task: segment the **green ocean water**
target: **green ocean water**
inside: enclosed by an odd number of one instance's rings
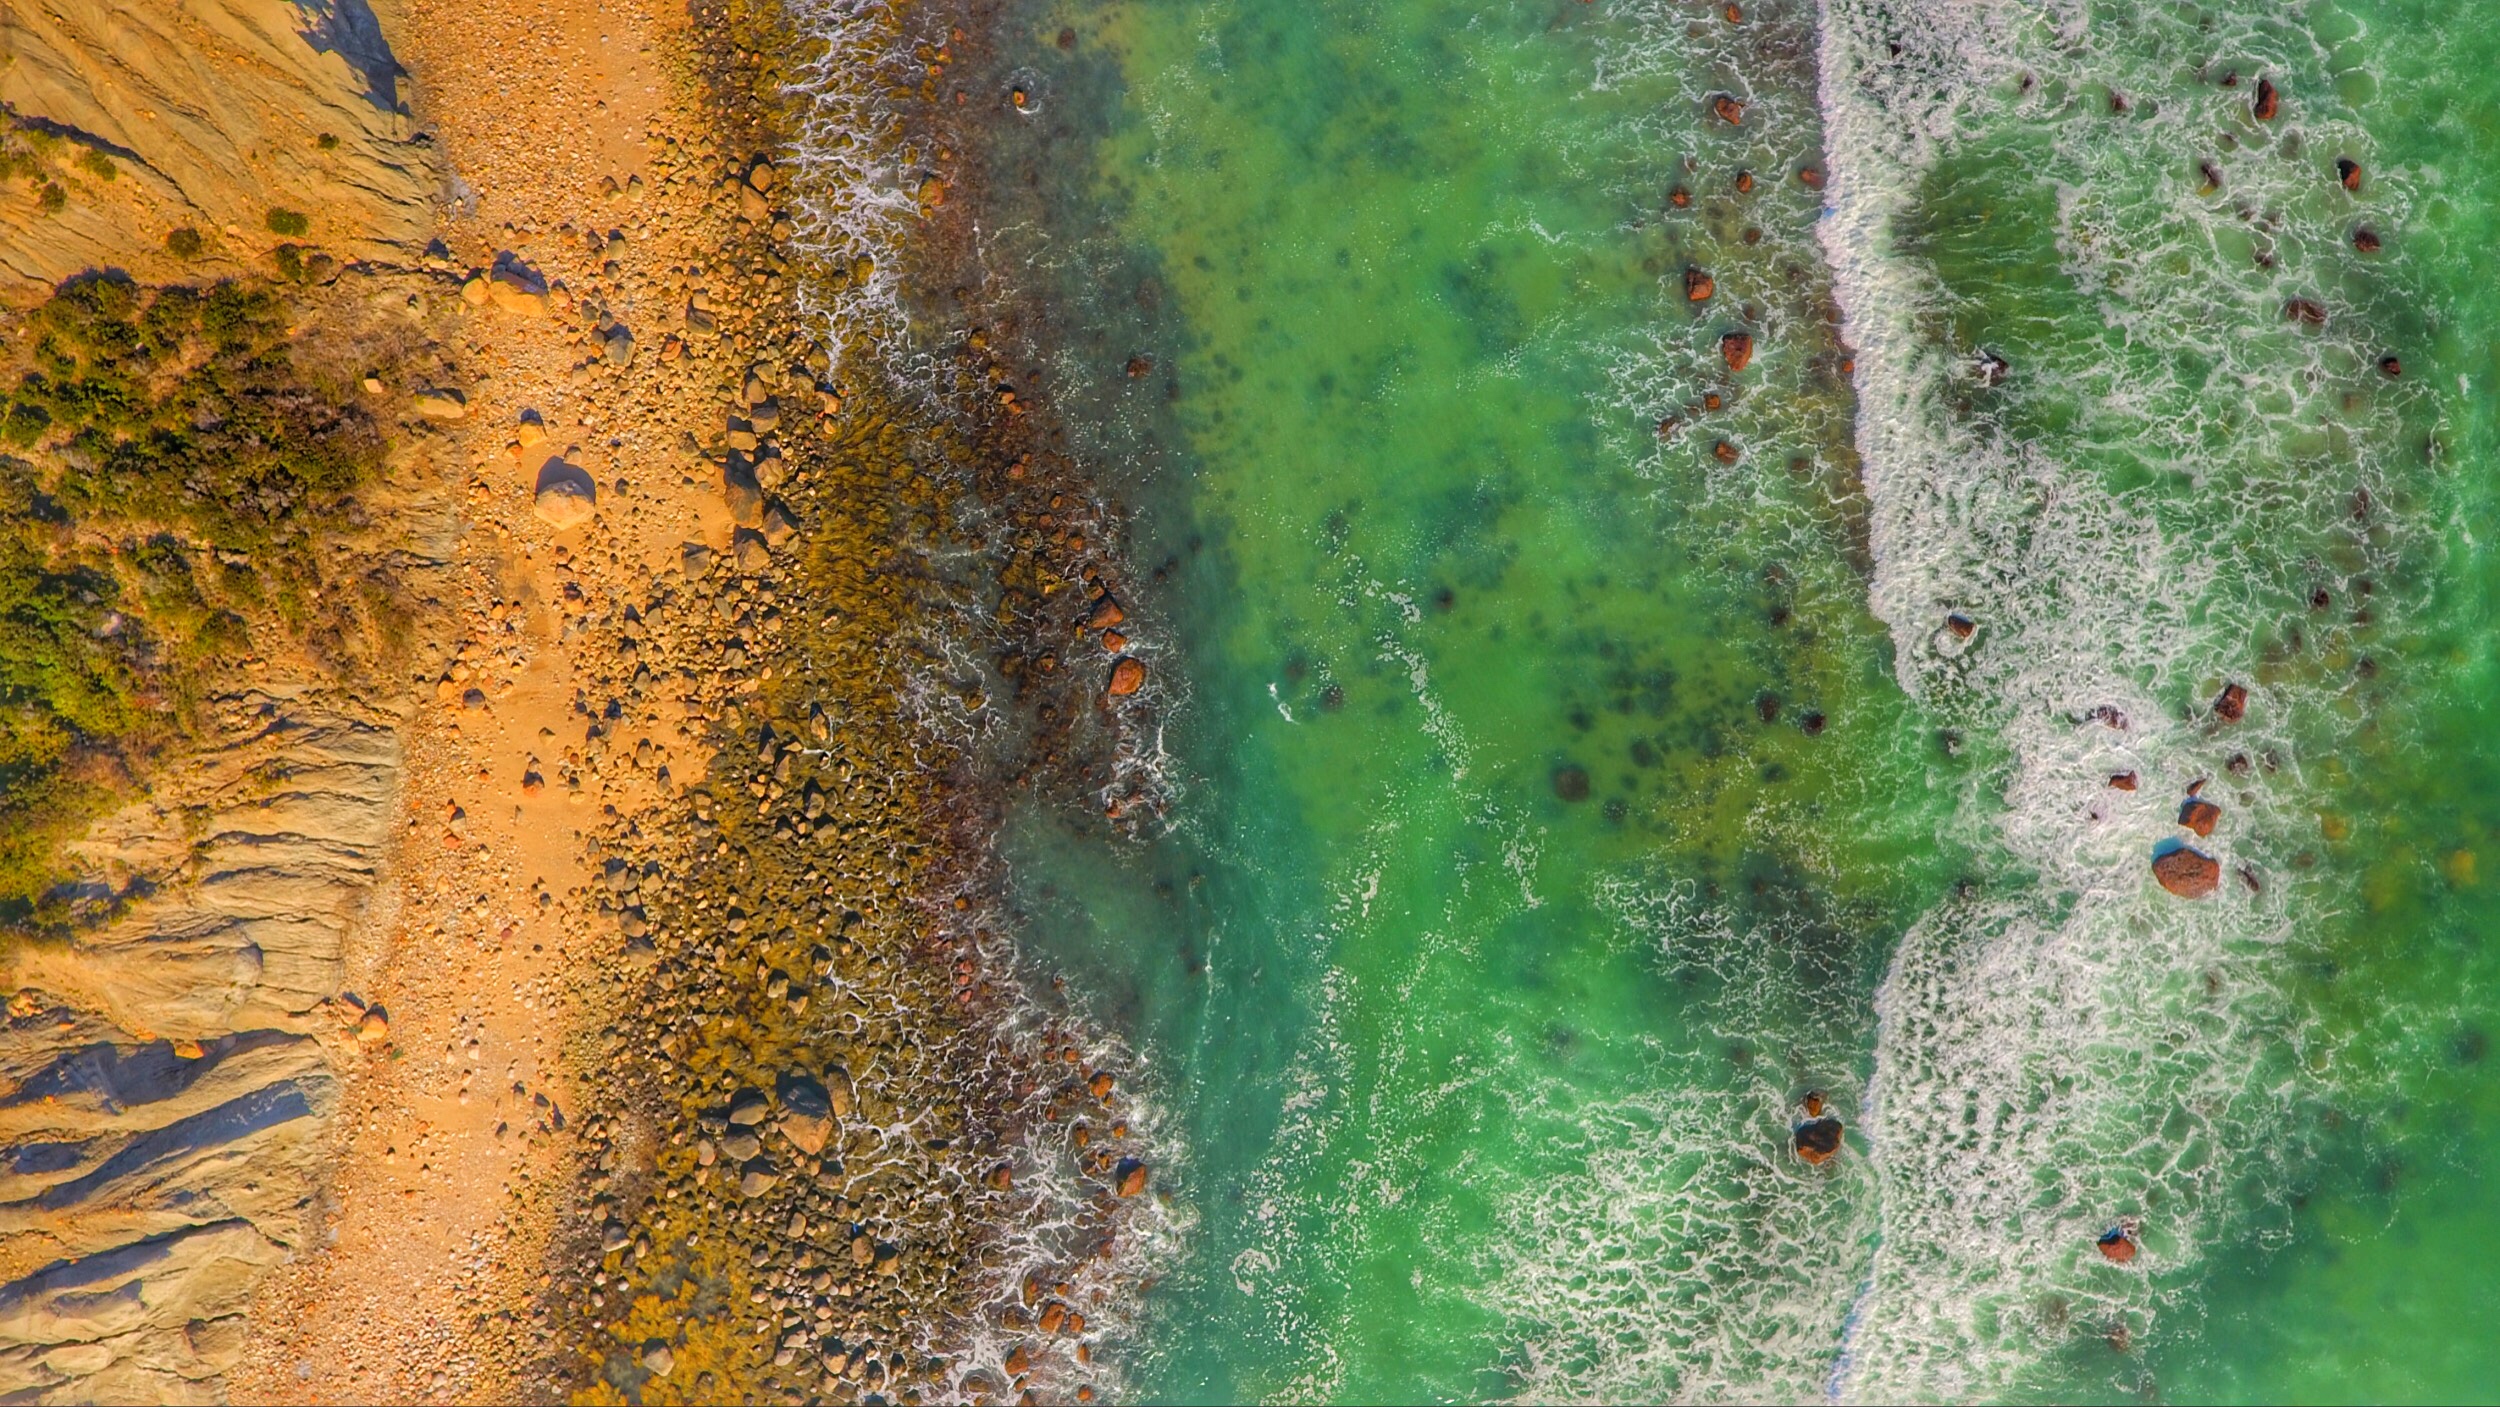
[[[1161,1124],[1175,1233],[1122,1358],[1121,1393],[1156,1400],[1588,1398],[2439,1399],[2500,1397],[2500,1352],[2478,1328],[2495,1278],[2492,905],[2500,750],[2489,738],[2493,419],[2500,295],[2488,285],[2500,34],[2469,7],[1854,5],[1541,4],[1070,0],[1009,11],[995,79],[1029,92],[986,150],[995,253],[1052,313],[1032,334],[1076,451],[1131,512],[1133,642],[1163,689],[1168,830],[1118,840],[1085,798],[1030,798],[1004,835],[1019,936],[1037,972],[1136,1049]],[[2222,891],[2191,905],[2151,885],[2153,848],[2186,839],[2223,861]],[[1786,1149],[1805,1092],[1821,1089],[1852,1127],[1842,1158],[1810,1169]],[[2118,1217],[2138,1219],[2146,1255],[2121,1270],[2090,1245]],[[2210,839],[2173,824],[2191,782],[2225,809]],[[2248,718],[2224,725],[2206,707],[2223,682],[2251,688]],[[2273,119],[2249,110],[2259,76],[2281,90]]]

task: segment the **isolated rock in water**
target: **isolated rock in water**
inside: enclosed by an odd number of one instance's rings
[[[2339,182],[2345,190],[2358,193],[2362,182],[2362,168],[2358,162],[2348,157],[2339,157],[2335,163]]]
[[[2359,252],[2366,254],[2376,254],[2382,247],[2380,237],[2372,230],[2365,227],[2355,230],[2352,239],[2353,246]]]
[[[1705,301],[1712,297],[1715,291],[1715,283],[1710,274],[1697,267],[1687,269],[1684,278],[1685,290],[1688,301],[1696,302]]]
[[[1844,1126],[1839,1118],[1827,1115],[1806,1120],[1794,1127],[1792,1140],[1795,1151],[1807,1163],[1817,1165],[1827,1161],[1838,1153],[1842,1147]]]
[[[1124,696],[1136,694],[1145,682],[1147,670],[1142,662],[1130,657],[1123,657],[1115,663],[1107,688],[1107,693],[1112,696]]]
[[[1148,1168],[1142,1161],[1134,1158],[1122,1158],[1115,1168],[1115,1190],[1120,1197],[1134,1197],[1143,1193],[1148,1185]]]
[[[2270,80],[2261,78],[2258,83],[2255,97],[2252,104],[2253,115],[2260,120],[2274,120],[2279,110],[2279,93]]]
[[[2101,1254],[2109,1261],[2119,1264],[2127,1264],[2137,1257],[2139,1246],[2133,1235],[2122,1226],[2110,1229],[2097,1238],[2096,1245]]]
[[[1731,96],[1722,94],[1714,97],[1711,101],[1711,108],[1714,114],[1722,120],[1732,125],[1741,123],[1745,104]]]
[[[468,409],[464,393],[443,387],[418,391],[413,399],[413,406],[417,413],[429,419],[456,421],[466,417]]]
[[[2211,836],[2221,814],[2221,809],[2216,804],[2198,797],[2190,797],[2183,802],[2178,815],[2178,824],[2201,836]]]
[[[1741,372],[1749,364],[1754,348],[1753,340],[1750,334],[1741,331],[1726,333],[1721,340],[1721,351],[1730,371]]]
[[[2220,867],[2216,860],[2192,848],[2182,846],[2156,856],[2151,865],[2155,878],[2166,891],[2185,899],[2199,899],[2211,895],[2219,887]]]
[[[560,530],[578,526],[594,515],[596,499],[596,483],[587,472],[560,459],[552,459],[540,470],[535,489],[535,512],[540,518]]]
[[[2217,697],[2213,705],[2214,713],[2227,722],[2237,722],[2243,718],[2246,710],[2247,690],[2243,685],[2232,683],[2226,686]]]
[[[2138,778],[2136,773],[2132,771],[2112,773],[2108,778],[2108,786],[2113,789],[2132,792],[2138,789]]]
[[[823,1085],[811,1078],[800,1075],[784,1075],[778,1089],[783,1112],[779,1128],[793,1145],[811,1156],[821,1153],[831,1135],[833,1120],[830,1099]]]

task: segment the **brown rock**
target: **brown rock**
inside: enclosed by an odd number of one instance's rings
[[[1749,363],[1754,349],[1753,339],[1749,333],[1738,331],[1725,334],[1721,339],[1721,350],[1724,359],[1731,372],[1742,372]]]
[[[2364,226],[2355,230],[2352,239],[2352,243],[2357,251],[2366,254],[2376,254],[2381,248],[2380,236]]]
[[[2252,113],[2259,121],[2270,121],[2276,117],[2279,110],[2279,93],[2269,79],[2262,78],[2258,81],[2255,98],[2252,103]]]
[[[1824,183],[1824,174],[1815,166],[1806,166],[1799,169],[1798,178],[1806,188],[1820,190]]]
[[[1145,681],[1147,673],[1146,668],[1141,662],[1131,657],[1123,657],[1115,662],[1106,691],[1108,695],[1116,697],[1132,695],[1138,692]]]
[[[1948,615],[1945,623],[1948,630],[1956,639],[1969,640],[1976,632],[1976,622],[1961,613],[1953,613]]]
[[[2138,778],[2136,773],[2131,771],[2110,774],[2107,785],[2113,789],[2132,792],[2138,789]]]
[[[1689,267],[1684,274],[1684,285],[1688,301],[1695,302],[1705,301],[1712,297],[1715,291],[1715,282],[1707,272],[1697,267]]]
[[[1134,1158],[1122,1158],[1115,1168],[1115,1190],[1120,1197],[1134,1197],[1144,1193],[1148,1184],[1148,1167],[1141,1161]]]
[[[2096,1247],[2108,1261],[2118,1264],[2126,1264],[2135,1259],[2139,1251],[2139,1245],[2130,1231],[2122,1226],[2114,1227],[2097,1238]]]
[[[1711,110],[1719,119],[1732,125],[1741,123],[1745,105],[1733,96],[1722,94],[1713,97],[1711,101]]]
[[[1089,629],[1106,630],[1121,624],[1126,620],[1124,608],[1108,591],[1097,596],[1086,624]]]
[[[2287,301],[2284,306],[2284,318],[2306,327],[2322,327],[2329,317],[2326,308],[2315,300],[2304,298],[2294,298]]]
[[[1820,1165],[1838,1154],[1843,1146],[1844,1123],[1835,1116],[1825,1115],[1809,1119],[1795,1126],[1792,1135],[1792,1144],[1798,1156],[1810,1165]]]
[[[2178,815],[2178,824],[2203,837],[2211,835],[2221,815],[2219,806],[2200,797],[2191,796],[2183,802]]]
[[[2344,157],[2339,157],[2335,163],[2339,182],[2346,191],[2359,192],[2362,180],[2362,169],[2357,161]]]
[[[560,459],[550,459],[541,471],[535,485],[534,510],[538,517],[559,530],[577,527],[594,515],[596,502],[596,484],[587,472]]]
[[[2237,722],[2243,718],[2246,710],[2247,692],[2244,686],[2232,682],[2224,688],[2213,704],[2214,713],[2227,722]]]
[[[2154,876],[2163,888],[2179,898],[2194,900],[2211,895],[2218,887],[2221,867],[2213,858],[2191,848],[2182,847],[2155,857],[2152,866]]]
[[[1737,463],[1741,454],[1732,443],[1721,439],[1713,447],[1713,455],[1721,463],[1731,465]]]

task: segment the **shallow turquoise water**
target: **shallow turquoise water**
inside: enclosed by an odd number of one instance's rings
[[[989,151],[999,259],[1030,271],[1074,445],[1133,511],[1135,645],[1167,687],[1170,830],[1143,844],[1113,840],[1081,801],[1028,803],[1004,838],[1026,950],[1140,1053],[1174,1141],[1165,1182],[1187,1231],[1148,1299],[1125,1390],[1145,1398],[2430,1398],[2500,1394],[2500,1356],[2476,1330],[2500,1231],[2478,1168],[2500,1134],[2484,1053],[2495,1005],[2476,852],[2495,834],[2489,566],[2494,298],[2479,267],[2492,230],[2492,39],[2473,15],[2427,6],[2074,8],[1651,4],[1066,3],[1014,11],[1002,49],[1033,101]],[[1809,1169],[1785,1145],[1806,1090],[1825,1090],[1853,1129],[1842,1159]],[[2151,885],[2153,847],[2184,838],[2221,860],[2222,891],[2191,905]],[[2120,1270],[2090,1245],[2118,1217],[2140,1218],[2146,1255]],[[2185,836],[2173,815],[2192,782],[2224,808],[2213,837]],[[2206,707],[2226,681],[2251,688],[2240,723]],[[2272,119],[2250,111],[2260,75],[2282,90]]]

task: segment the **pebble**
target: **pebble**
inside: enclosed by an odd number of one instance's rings
[[[468,409],[465,393],[450,388],[432,388],[417,392],[413,398],[413,408],[424,418],[446,421],[457,421],[467,417]]]

